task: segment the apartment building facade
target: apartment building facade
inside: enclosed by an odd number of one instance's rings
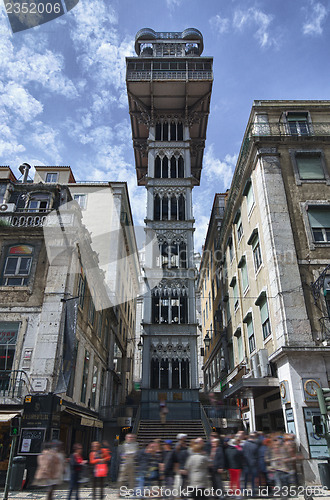
[[[247,429],[253,430],[294,432],[297,437],[305,459],[307,479],[314,480],[317,475],[317,459],[327,455],[326,441],[315,437],[312,430],[312,416],[319,413],[315,387],[328,387],[328,375],[330,356],[329,344],[330,182],[330,101],[254,101],[228,198],[216,245],[218,256],[216,270],[219,284],[214,316],[221,318],[223,342],[228,346],[224,350],[223,372],[216,369],[214,348],[207,350],[204,362],[207,390],[221,390],[224,398],[236,398],[240,403],[243,421]]]
[[[23,180],[18,181],[9,167],[0,167],[0,262],[1,274],[0,297],[2,365],[0,369],[1,391],[0,395],[1,431],[8,448],[10,441],[8,437],[10,420],[14,414],[22,415],[22,429],[17,452],[28,457],[28,468],[34,468],[43,440],[60,439],[70,452],[73,441],[83,442],[87,452],[92,439],[104,437],[113,438],[118,431],[117,409],[132,388],[132,372],[135,335],[135,284],[138,280],[137,253],[126,183],[105,183],[94,187],[85,182],[75,189],[75,180],[70,167],[36,167],[34,181],[28,179],[30,165],[22,164]],[[0,470],[5,469],[9,453],[2,452]],[[27,438],[32,429],[37,429],[37,438]],[[30,448],[25,447],[30,439]]]

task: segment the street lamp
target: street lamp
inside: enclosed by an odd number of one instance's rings
[[[211,340],[209,336],[208,332],[207,332],[203,340],[206,348],[210,347],[211,341]]]
[[[141,351],[143,347],[143,344],[141,339],[140,337],[140,342],[139,340],[137,347],[138,345],[138,350],[140,350]]]

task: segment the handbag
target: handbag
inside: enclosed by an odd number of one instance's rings
[[[106,477],[108,472],[108,469],[107,464],[103,463],[97,463],[96,465],[95,463],[95,468],[94,473],[95,477]]]

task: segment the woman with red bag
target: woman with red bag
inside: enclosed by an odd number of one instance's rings
[[[102,452],[100,443],[97,441],[91,443],[91,451],[89,457],[89,461],[92,466],[93,464],[93,500],[96,500],[97,496],[97,488],[100,487],[100,499],[103,500],[104,486],[104,478],[107,477],[108,471],[107,460]]]

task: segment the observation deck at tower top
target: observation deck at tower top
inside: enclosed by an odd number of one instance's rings
[[[213,80],[213,57],[201,57],[204,48],[202,35],[196,28],[189,28],[181,32],[156,32],[148,27],[139,31],[135,38],[135,50],[138,56],[126,58],[127,67],[126,80],[137,174],[139,185],[143,184],[148,168],[147,144],[150,125],[165,116],[169,119],[179,119],[189,125],[189,129],[191,152],[191,171],[198,185],[200,179],[207,124]]]

